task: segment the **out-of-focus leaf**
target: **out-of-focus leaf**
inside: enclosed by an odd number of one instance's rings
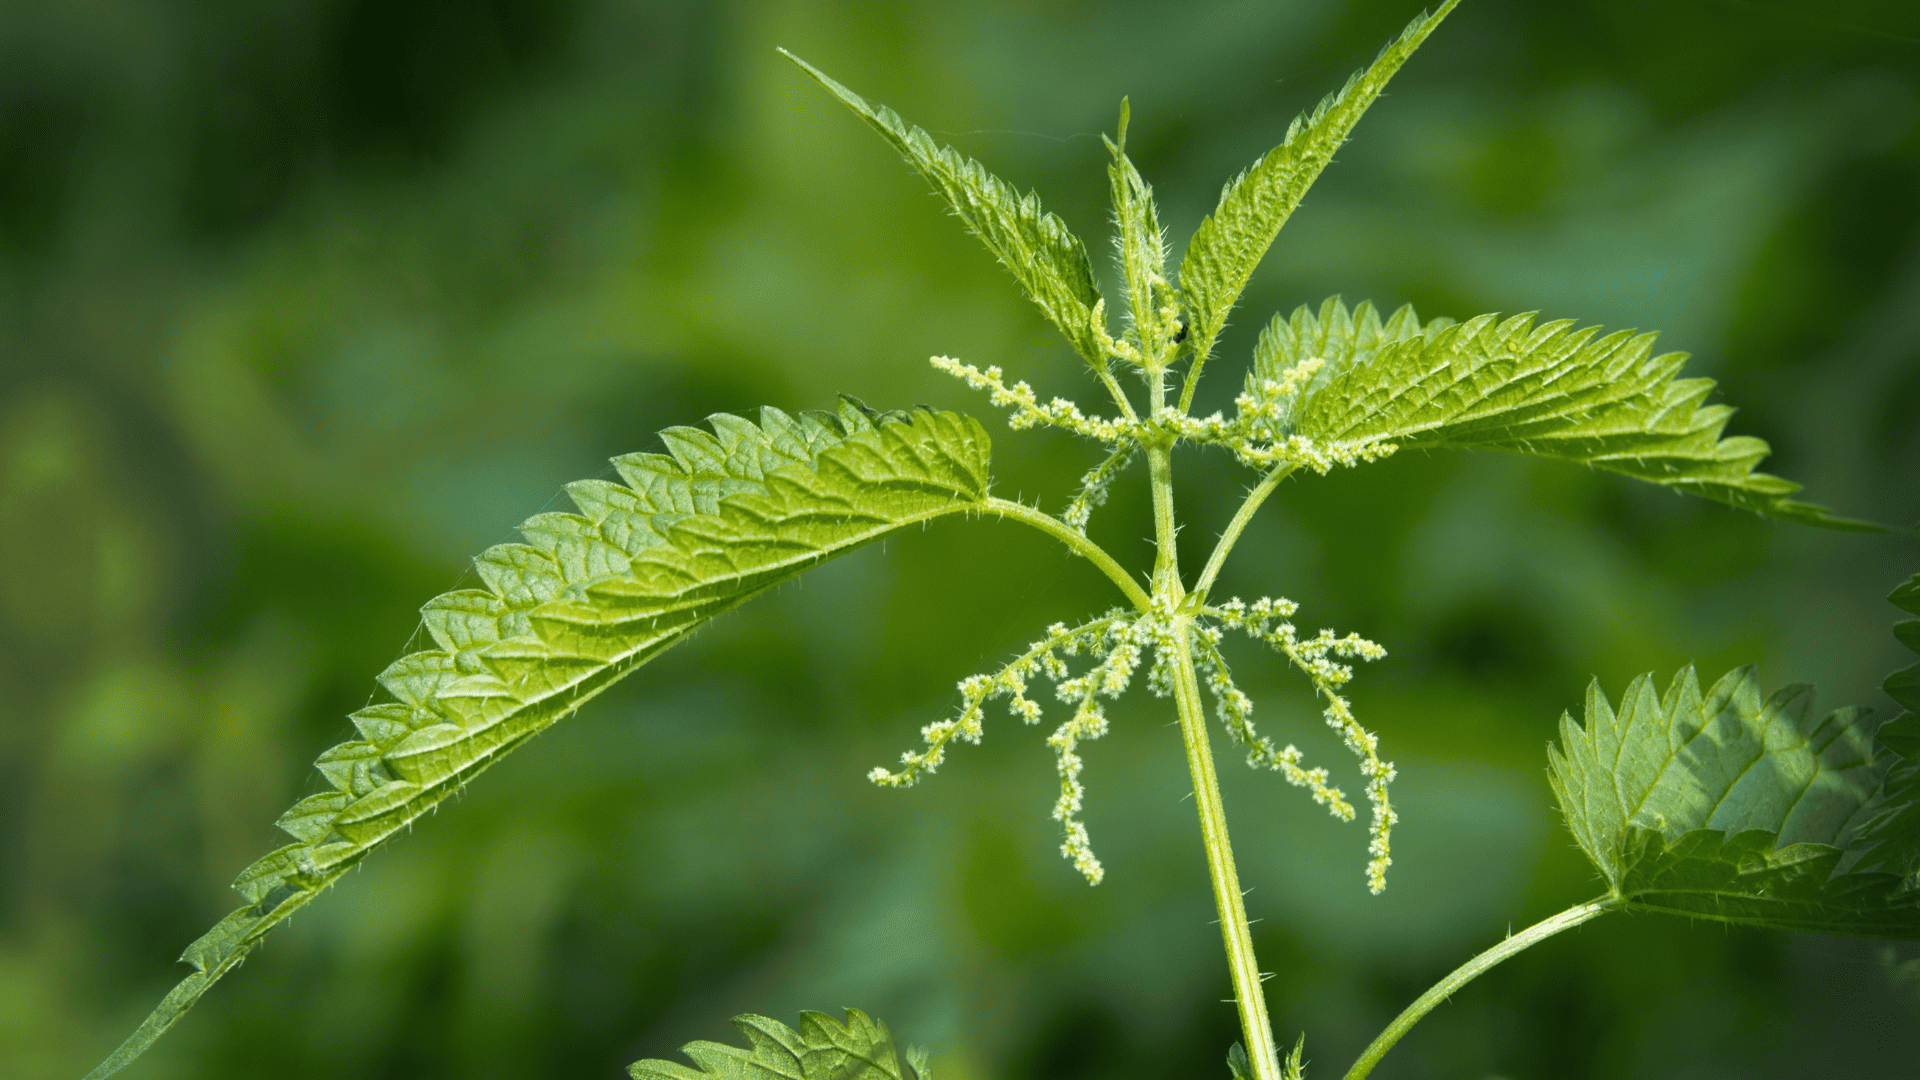
[[[1913,874],[1920,859],[1920,662],[1891,674],[1884,683],[1884,690],[1904,707],[1904,711],[1882,726],[1877,735],[1882,744],[1905,759],[1890,769],[1880,800],[1875,803],[1862,827],[1862,846],[1872,845],[1877,853],[1883,848],[1890,863],[1906,860],[1900,867]],[[1910,614],[1920,615],[1920,574],[1892,591],[1888,600]],[[1920,620],[1907,620],[1895,626],[1896,637],[1911,650],[1920,654]]]
[[[696,1063],[697,1069],[659,1059],[644,1059],[628,1067],[633,1080],[917,1080],[931,1080],[924,1051],[908,1050],[912,1071],[902,1069],[894,1041],[883,1023],[849,1007],[844,1025],[823,1012],[802,1011],[797,1030],[770,1018],[749,1014],[736,1017],[732,1021],[750,1044],[748,1050],[705,1040],[684,1045],[681,1052]]]

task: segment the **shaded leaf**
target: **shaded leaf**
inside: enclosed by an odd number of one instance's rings
[[[1248,1053],[1242,1043],[1236,1041],[1227,1052],[1227,1062],[1230,1073],[1230,1080],[1253,1080],[1254,1074]],[[1304,1033],[1301,1033],[1282,1065],[1282,1080],[1304,1080],[1304,1064],[1302,1058],[1304,1047]]]
[[[1862,829],[1861,845],[1874,847],[1876,857],[1883,850],[1890,867],[1911,873],[1920,872],[1920,662],[1893,673],[1884,683],[1885,691],[1902,705],[1905,710],[1881,727],[1877,737],[1884,746],[1904,759],[1891,769],[1880,800],[1871,808]],[[1920,574],[1893,590],[1888,599],[1909,614],[1920,615]],[[1920,653],[1920,620],[1908,620],[1895,626],[1896,637],[1913,652]]]
[[[1248,1054],[1243,1043],[1236,1041],[1229,1049],[1226,1056],[1231,1080],[1253,1080],[1253,1072]]]
[[[1657,832],[1635,829],[1628,842],[1621,891],[1631,908],[1797,931],[1887,939],[1920,940],[1920,891],[1910,877],[1874,872],[1835,873],[1844,853],[1830,846],[1810,843],[1778,846],[1775,834],[1760,829],[1736,834],[1707,830],[1692,831],[1671,840]]]
[[[930,1080],[924,1052],[916,1049],[907,1052],[914,1071],[902,1070],[894,1042],[885,1025],[850,1007],[844,1024],[821,1012],[802,1011],[798,1030],[772,1019],[750,1014],[735,1017],[732,1022],[750,1043],[747,1050],[706,1040],[689,1043],[681,1051],[698,1065],[698,1069],[659,1059],[642,1060],[631,1065],[628,1072],[636,1080],[894,1080]]]
[[[1895,852],[1864,837],[1876,807],[1886,806],[1886,782],[1899,757],[1874,743],[1875,726],[1861,709],[1841,709],[1820,718],[1811,712],[1811,689],[1791,685],[1764,699],[1751,667],[1728,673],[1703,695],[1693,670],[1680,671],[1661,697],[1647,675],[1634,680],[1615,709],[1595,683],[1589,690],[1583,725],[1563,715],[1560,744],[1549,748],[1550,780],[1570,830],[1624,906],[1786,929],[1887,938],[1920,939],[1920,879],[1896,866]]]

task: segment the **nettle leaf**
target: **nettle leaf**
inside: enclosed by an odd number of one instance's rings
[[[1689,354],[1652,354],[1655,334],[1580,328],[1570,319],[1535,325],[1535,315],[1482,315],[1459,324],[1444,318],[1422,323],[1409,305],[1383,321],[1368,302],[1350,311],[1335,297],[1325,302],[1317,314],[1304,307],[1273,320],[1261,335],[1247,389],[1257,397],[1275,387],[1300,383],[1277,403],[1271,434],[1329,442],[1504,451],[1581,463],[1782,519],[1841,530],[1883,531],[1877,524],[1839,517],[1822,507],[1789,499],[1801,485],[1753,470],[1771,451],[1763,440],[1744,436],[1721,438],[1731,407],[1701,404],[1715,386],[1711,379],[1676,379]],[[1319,366],[1304,383],[1285,376],[1306,374],[1303,364]]]
[[[1020,195],[1015,188],[974,160],[936,142],[926,131],[907,122],[889,107],[870,102],[791,53],[780,51],[872,126],[928,180],[970,232],[980,239],[1018,281],[1025,292],[1092,366],[1104,367],[1105,358],[1096,329],[1096,307],[1101,299],[1092,266],[1083,242],[1056,216],[1042,210],[1037,194]]]
[[[1459,2],[1448,0],[1435,13],[1421,15],[1364,70],[1352,76],[1342,90],[1322,100],[1310,116],[1296,117],[1282,142],[1226,186],[1213,213],[1203,221],[1185,249],[1178,280],[1189,314],[1195,360],[1205,360],[1254,270],[1293,211],[1369,107],[1378,98],[1393,75]]]
[[[1151,190],[1124,151],[1130,112],[1129,102],[1123,98],[1118,127],[1118,140],[1102,138],[1113,160],[1108,169],[1115,220],[1115,244],[1127,292],[1136,341],[1145,356],[1163,343],[1153,339],[1167,332],[1160,313],[1163,292],[1167,290],[1165,238]]]
[[[894,1080],[931,1080],[925,1052],[915,1048],[907,1051],[912,1070],[903,1070],[892,1038],[885,1025],[850,1007],[844,1024],[821,1012],[802,1011],[797,1031],[771,1018],[749,1014],[735,1017],[732,1022],[750,1043],[748,1050],[709,1041],[689,1042],[681,1052],[696,1063],[697,1069],[659,1059],[642,1060],[631,1065],[628,1073],[637,1080]]]
[[[711,431],[675,427],[660,435],[671,454],[632,454],[613,461],[625,483],[586,479],[567,488],[580,513],[536,515],[520,528],[527,543],[496,546],[474,560],[484,588],[449,592],[422,607],[423,622],[436,647],[400,658],[378,678],[391,698],[351,717],[362,738],[333,747],[316,764],[331,790],[299,801],[278,823],[296,840],[248,867],[233,884],[247,902],[187,949],[182,958],[196,968],[91,1077],[109,1076],[144,1050],[272,929],[314,898],[378,845],[420,818],[490,765],[710,619],[816,565],[931,518],[981,508],[988,494],[989,439],[977,421],[950,412],[873,413],[849,402],[835,414],[762,411],[760,423],[725,415],[710,417]]]
[[[1914,872],[1913,854],[1869,835],[1879,817],[1891,808],[1889,783],[1901,758],[1874,738],[1876,726],[1862,709],[1842,709],[1819,718],[1811,712],[1811,688],[1795,684],[1764,698],[1751,667],[1727,673],[1704,696],[1690,666],[1677,674],[1663,697],[1647,675],[1634,679],[1615,710],[1596,683],[1589,689],[1583,725],[1563,715],[1559,746],[1549,746],[1550,780],[1570,830],[1623,906],[1783,929],[1920,941],[1920,877]]]
[[[1902,868],[1910,873],[1920,868],[1920,662],[1889,675],[1883,689],[1903,707],[1903,711],[1881,727],[1877,737],[1882,744],[1905,759],[1891,770],[1884,786],[1882,799],[1872,807],[1862,830],[1862,845],[1880,845],[1897,860],[1901,852],[1907,860]],[[1920,574],[1892,591],[1888,599],[1904,611],[1920,616]],[[1909,620],[1895,625],[1895,636],[1912,651],[1920,654],[1920,620]]]

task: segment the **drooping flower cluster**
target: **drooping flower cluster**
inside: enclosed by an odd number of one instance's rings
[[[1006,386],[1003,369],[991,365],[986,370],[938,355],[930,360],[934,367],[963,381],[971,388],[988,391],[991,404],[1012,410],[1007,422],[1012,429],[1020,430],[1041,426],[1053,426],[1109,444],[1136,443],[1142,433],[1137,421],[1085,415],[1074,402],[1059,396],[1042,405],[1031,386],[1024,381]]]
[[[1073,629],[1058,623],[1011,663],[991,674],[971,676],[959,684],[962,700],[959,716],[923,727],[926,751],[903,753],[899,772],[876,767],[868,775],[878,785],[904,787],[937,770],[952,738],[977,743],[982,735],[982,718],[987,701],[1005,697],[1009,713],[1028,724],[1038,723],[1044,713],[1041,704],[1029,695],[1029,680],[1040,674],[1054,683],[1054,697],[1072,707],[1072,715],[1051,734],[1046,742],[1054,752],[1061,788],[1051,816],[1061,823],[1065,834],[1061,851],[1091,883],[1098,884],[1104,874],[1079,815],[1086,793],[1080,778],[1084,763],[1078,752],[1079,744],[1105,735],[1109,728],[1102,699],[1118,698],[1130,685],[1147,647],[1159,645],[1168,636],[1157,626],[1164,618],[1117,610]],[[1068,659],[1085,655],[1096,660],[1079,675],[1072,675]]]
[[[1329,786],[1329,771],[1323,767],[1307,769],[1300,765],[1304,755],[1294,744],[1278,750],[1270,738],[1257,734],[1252,721],[1253,701],[1232,682],[1230,670],[1217,648],[1224,632],[1217,625],[1195,630],[1196,668],[1216,703],[1216,714],[1231,737],[1249,752],[1247,760],[1250,767],[1279,771],[1292,784],[1309,790],[1315,802],[1327,807],[1334,816],[1344,821],[1352,821],[1356,813],[1340,788]]]
[[[1365,792],[1372,809],[1367,876],[1370,892],[1382,893],[1390,857],[1390,829],[1399,820],[1389,801],[1388,788],[1396,773],[1392,764],[1379,759],[1377,737],[1360,725],[1339,689],[1352,678],[1353,668],[1330,657],[1374,661],[1387,655],[1381,646],[1352,633],[1340,638],[1327,629],[1312,638],[1300,641],[1296,627],[1288,620],[1298,607],[1286,599],[1263,598],[1250,605],[1236,599],[1204,610],[1223,626],[1240,631],[1283,654],[1310,679],[1327,703],[1323,716],[1357,757],[1366,780]],[[1275,754],[1269,739],[1254,740],[1251,725],[1244,717],[1250,706],[1225,677],[1225,668],[1210,645],[1201,654],[1208,656],[1231,696],[1220,699],[1223,721],[1250,750],[1250,764],[1281,769],[1291,782],[1311,789],[1316,799],[1346,821],[1354,814],[1337,789],[1325,789],[1325,770],[1298,772],[1298,751],[1292,746]],[[1229,699],[1241,713],[1241,721],[1226,721]]]
[[[1138,452],[1137,444],[1125,443],[1082,477],[1079,490],[1062,515],[1062,520],[1076,532],[1084,536],[1093,510],[1105,504],[1113,481],[1126,469]]]
[[[986,703],[1004,697],[1010,714],[1031,725],[1039,722],[1045,710],[1030,693],[1030,680],[1039,675],[1054,683],[1054,696],[1073,710],[1048,738],[1061,784],[1052,815],[1064,829],[1061,851],[1095,885],[1105,874],[1079,816],[1085,798],[1079,744],[1105,735],[1109,728],[1103,700],[1117,698],[1129,687],[1148,650],[1154,654],[1147,676],[1148,689],[1162,698],[1173,692],[1175,659],[1182,640],[1176,626],[1187,619],[1195,669],[1214,698],[1218,715],[1230,736],[1248,751],[1248,765],[1277,771],[1342,820],[1353,821],[1356,810],[1323,768],[1304,768],[1301,751],[1291,744],[1282,749],[1253,728],[1251,699],[1235,686],[1219,647],[1226,629],[1238,630],[1277,650],[1305,673],[1328,703],[1325,718],[1360,759],[1373,814],[1367,878],[1373,893],[1383,890],[1394,814],[1386,794],[1394,766],[1379,759],[1377,738],[1360,726],[1338,689],[1351,678],[1352,668],[1329,657],[1372,660],[1386,655],[1380,646],[1355,635],[1336,637],[1330,630],[1303,641],[1289,621],[1297,606],[1284,599],[1262,599],[1250,605],[1238,600],[1178,615],[1163,604],[1146,613],[1116,610],[1074,628],[1058,623],[1004,668],[961,681],[959,715],[923,727],[926,750],[903,752],[899,771],[875,767],[868,777],[881,786],[908,787],[939,768],[951,740],[979,742]],[[1090,659],[1076,675],[1070,658]]]

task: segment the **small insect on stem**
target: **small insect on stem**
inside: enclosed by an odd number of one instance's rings
[[[1183,315],[1180,320],[1178,329],[1171,340],[1171,344],[1177,345],[1186,341],[1189,334],[1189,326],[1186,318]]]

